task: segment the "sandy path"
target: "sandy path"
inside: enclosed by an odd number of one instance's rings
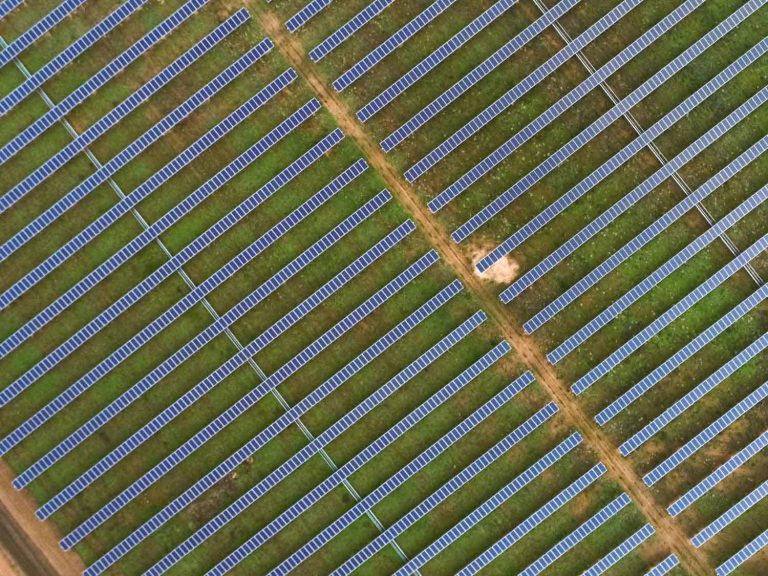
[[[36,505],[29,493],[16,491],[12,486],[13,473],[5,462],[0,461],[0,574],[17,574],[51,576],[73,576],[81,573],[86,567],[76,553],[63,551],[58,544],[60,536],[52,522],[40,522],[35,515]]]
[[[654,499],[637,474],[599,427],[583,410],[565,382],[560,380],[533,339],[525,335],[508,317],[501,303],[482,280],[474,274],[469,261],[460,251],[447,232],[439,226],[406,181],[388,160],[375,141],[365,131],[351,110],[319,76],[299,41],[285,30],[276,16],[259,1],[250,1],[249,6],[275,44],[314,90],[317,97],[331,113],[347,136],[353,138],[365,153],[366,160],[380,172],[392,193],[402,202],[442,256],[469,290],[481,301],[486,311],[496,320],[504,335],[555,400],[565,415],[582,434],[609,470],[609,474],[621,484],[691,575],[707,575],[715,573],[704,555],[695,548],[681,528]]]

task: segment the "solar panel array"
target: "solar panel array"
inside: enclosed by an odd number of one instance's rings
[[[52,175],[79,153],[85,149],[136,108],[182,72],[190,65],[205,54],[250,18],[247,10],[243,9],[238,11],[134,92],[65,146],[33,172],[0,197],[0,211],[5,211],[41,183]],[[0,249],[0,257],[5,258],[18,245],[5,243]]]
[[[188,0],[181,7],[93,75],[70,94],[64,98],[0,148],[0,163],[4,163],[17,153],[109,81],[183,23],[209,0]]]
[[[763,240],[757,242],[739,254],[727,264],[685,296],[678,302],[660,315],[639,332],[633,336],[572,385],[571,390],[577,394],[581,394],[601,378],[615,368],[623,361],[677,319],[692,308],[761,253],[768,245],[768,236]]]
[[[413,231],[413,223],[408,221],[390,233],[281,318],[160,413],[38,510],[40,516],[47,517],[131,452],[154,435],[163,427],[269,344],[356,277]],[[164,378],[243,315],[266,296],[267,290],[259,287],[176,351],[134,386],[142,392]],[[110,515],[120,508],[114,502],[125,502],[131,499],[122,494],[133,494],[154,482],[188,454],[189,448],[175,452],[147,473],[127,490],[100,511],[103,516],[106,509]],[[206,442],[225,425],[233,420],[257,392],[244,396],[235,406],[219,416],[215,421],[186,442],[185,446],[199,446]],[[259,399],[266,394],[261,392]]]
[[[0,305],[7,305],[31,288],[142,201],[198,157],[297,78],[296,73],[290,68],[190,145],[154,174],[39,264],[0,295]],[[0,249],[15,250],[41,232],[56,219],[70,209],[113,175],[235,79],[272,48],[271,41],[265,41],[256,46],[152,127],[65,195],[13,237]]]
[[[663,561],[654,567],[648,572],[646,576],[663,576],[668,573],[679,564],[678,558],[674,554],[670,554],[672,555],[667,556]]]
[[[652,525],[646,524],[617,547],[586,571],[584,572],[584,576],[599,576],[609,569],[653,535],[655,531]]]
[[[93,27],[26,80],[0,100],[0,115],[6,113],[24,99],[31,94],[81,54],[90,48],[133,13],[146,4],[148,0],[126,0],[123,4]],[[4,50],[0,55],[0,61],[5,53]]]
[[[570,337],[548,354],[548,358],[554,365],[570,353],[602,328],[668,277],[719,237],[731,227],[736,224],[768,198],[768,185],[754,193],[747,199],[691,242],[630,290],[613,302],[606,308]]]
[[[768,529],[756,538],[734,555],[716,569],[717,576],[724,576],[731,573],[747,560],[768,546]]]
[[[487,468],[491,464],[545,423],[558,411],[557,404],[550,402],[488,450],[444,484],[440,488],[381,533],[377,537],[335,570],[333,574],[344,575],[350,574],[437,506],[441,502],[445,500]]]
[[[208,294],[280,238],[342,189],[367,168],[363,160],[354,164],[226,264],[149,324],[61,394],[0,442],[0,452],[4,452],[24,438],[102,378]],[[110,404],[21,474],[14,483],[17,487],[25,485],[53,464],[146,391],[137,384]],[[276,286],[278,277],[283,284],[288,274],[298,266],[284,268],[272,277],[271,286]],[[305,266],[312,258],[305,257],[301,259]]]
[[[521,576],[535,576],[539,574],[583,540],[595,531],[629,504],[632,500],[623,492],[622,494],[606,506],[549,550],[541,557],[521,572]]]
[[[603,426],[665,377],[671,373],[735,323],[768,297],[768,283],[761,286],[735,307],[689,342],[672,356],[657,367],[650,373],[595,416],[596,421]]]
[[[353,83],[408,40],[431,21],[453,4],[457,0],[436,0],[404,26],[369,53],[333,82],[333,87],[340,92]]]
[[[379,339],[362,353],[296,404],[290,408],[249,442],[248,451],[252,453],[259,449],[302,416],[377,358],[434,312],[462,290],[461,282],[454,281]],[[288,475],[275,473],[271,480],[264,479],[221,512],[154,565],[146,574],[156,576],[163,573],[252,504],[263,494],[266,486],[276,484],[279,478]],[[509,346],[505,341],[462,374],[461,387],[510,350]],[[290,468],[285,462],[289,474]]]
[[[533,39],[560,17],[566,13],[582,0],[562,0],[528,26],[450,87],[397,129],[381,142],[381,147],[385,152],[389,152],[414,133],[426,123],[490,73]]]
[[[312,0],[285,23],[286,28],[291,32],[295,32],[312,18],[329,5],[330,5],[333,0]]]
[[[340,45],[392,3],[395,0],[373,0],[372,2],[318,45],[309,52],[309,56],[314,62],[318,62]]]
[[[461,570],[457,575],[462,576],[470,576],[475,574],[507,550],[576,496],[606,473],[607,468],[601,463],[596,465],[559,493],[481,554]]]
[[[768,479],[732,506],[715,520],[700,531],[690,540],[697,548],[702,546],[713,537],[719,533],[735,520],[748,511],[757,503],[768,497]]]
[[[768,445],[768,431],[767,431],[751,442],[714,471],[679,498],[671,505],[667,509],[670,515],[676,516],[686,509],[694,502],[700,498],[720,482],[736,470],[743,464],[757,454]]]
[[[451,38],[431,53],[355,113],[361,122],[365,122],[390,103],[406,90],[491,23],[518,2],[518,0],[499,0]],[[347,75],[345,74],[334,83],[334,87],[339,91],[343,90],[345,86],[342,80]]]
[[[239,400],[142,478],[63,540],[62,546],[70,546],[99,523],[115,511],[110,507],[125,502],[126,497],[133,498],[150,483],[154,482],[153,474],[164,474],[168,468],[184,458],[239,416],[286,378],[297,371],[350,329],[358,323],[430,266],[437,260],[436,252],[430,251],[376,293],[267,379]],[[249,453],[243,454],[241,449],[221,463],[116,546],[88,568],[87,574],[97,574],[101,572],[161,526],[185,506],[232,471]],[[240,351],[249,355],[243,359],[244,354],[239,353],[220,367],[233,371],[238,366],[233,366],[233,360],[238,360],[240,366],[252,356],[247,347]],[[403,225],[387,237],[385,241],[402,233]],[[211,380],[211,376],[222,377],[220,368],[205,380]]]
[[[24,0],[3,0],[0,4],[0,17],[4,17],[14,10],[22,4]]]
[[[512,88],[412,166],[403,174],[409,182],[414,182],[469,138],[542,81],[548,76],[604,32],[639,4],[643,0],[623,0],[622,2],[548,60]],[[450,200],[448,193],[442,193],[430,203],[430,209],[436,211]]]
[[[621,454],[626,456],[638,448],[670,422],[678,417],[700,399],[716,387],[725,379],[765,349],[768,345],[768,333],[766,333],[729,360],[720,368],[677,401],[619,447]]]
[[[716,141],[722,137],[734,126],[741,122],[768,99],[768,87],[764,87],[726,117],[665,164],[633,190],[618,201],[582,229],[502,292],[501,297],[503,302],[508,303],[583,245],[596,234],[637,203],[678,170],[700,154]]]
[[[652,27],[545,111],[445,189],[437,198],[444,204],[456,198],[527,142],[538,134],[607,79],[635,58],[693,10],[696,6],[696,2],[682,4]],[[654,90],[663,84],[692,58],[693,53],[685,52],[623,99],[551,156],[545,162],[524,178],[525,184],[532,185],[597,136]],[[453,240],[459,242],[464,240],[518,196],[520,190],[514,189],[504,193],[469,219],[452,233]],[[700,41],[702,45],[717,38],[716,34],[703,37]]]
[[[578,433],[573,433],[481,505],[433,542],[409,560],[399,569],[395,572],[394,576],[410,576],[476,525],[515,494],[533,481],[582,442],[582,436]]]
[[[375,489],[359,501],[351,508],[271,571],[270,575],[284,575],[293,570],[311,555],[322,547],[378,502],[435,459],[449,447],[454,444],[532,382],[534,377],[527,373],[517,379],[462,421]],[[255,549],[256,540],[250,539],[211,570],[211,575],[222,575]]]
[[[768,38],[746,52],[614,155],[607,161],[493,249],[477,263],[478,270],[485,271],[497,261],[522,244],[634,157],[642,150],[706,100],[758,58],[768,51]],[[669,219],[681,217],[685,206],[693,204],[694,197],[702,199],[716,188],[716,182],[724,183],[736,173],[738,164],[734,161],[733,168],[725,169],[706,184],[685,198],[681,203],[655,222],[619,251],[540,311],[523,326],[529,333],[533,332],[637,250],[666,228]],[[523,178],[500,197],[506,206],[520,196],[559,164],[555,162],[557,152]],[[689,57],[695,54],[701,54],[700,50],[690,53],[692,46],[679,57]],[[568,143],[562,149],[569,154],[573,154]],[[731,22],[729,17],[712,32]],[[654,75],[648,82],[658,77]]]

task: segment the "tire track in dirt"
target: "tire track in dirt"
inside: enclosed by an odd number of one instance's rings
[[[587,442],[597,453],[611,475],[633,499],[635,504],[643,513],[689,573],[696,576],[713,575],[714,570],[703,553],[694,547],[682,529],[655,500],[628,461],[623,458],[610,440],[582,408],[570,391],[566,382],[560,379],[532,338],[524,334],[507,315],[503,305],[483,281],[474,274],[471,263],[423,205],[411,187],[390,162],[373,138],[369,136],[353,112],[320,77],[299,41],[284,29],[276,15],[259,2],[251,0],[248,5],[276,46],[314,91],[317,98],[333,116],[346,135],[354,139],[363,152],[370,165],[377,169],[386,182],[390,190],[406,208],[437,250],[465,285],[480,301],[499,326],[504,336],[515,348],[518,354],[557,403],[563,413],[582,434]]]

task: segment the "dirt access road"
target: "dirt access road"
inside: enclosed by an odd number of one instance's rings
[[[508,317],[502,305],[483,280],[475,275],[470,261],[459,250],[447,231],[442,229],[418,198],[412,188],[393,166],[375,141],[365,131],[353,112],[319,76],[300,42],[285,29],[275,14],[258,1],[249,1],[248,6],[259,19],[266,32],[280,50],[314,90],[318,99],[334,117],[347,136],[353,138],[364,152],[367,161],[381,173],[391,191],[405,206],[446,262],[452,267],[467,289],[471,290],[486,310],[496,321],[505,336],[557,403],[564,414],[581,433],[609,470],[609,474],[619,482],[691,575],[701,576],[715,574],[703,553],[695,548],[681,528],[654,499],[637,474],[592,419],[583,410],[565,382],[560,380],[533,339],[527,336]]]

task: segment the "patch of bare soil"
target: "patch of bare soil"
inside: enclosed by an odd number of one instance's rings
[[[489,269],[484,272],[479,272],[475,266],[489,251],[488,247],[476,246],[469,249],[475,275],[482,279],[502,284],[508,284],[515,280],[519,275],[520,265],[516,260],[509,256],[505,256],[492,265]]]

